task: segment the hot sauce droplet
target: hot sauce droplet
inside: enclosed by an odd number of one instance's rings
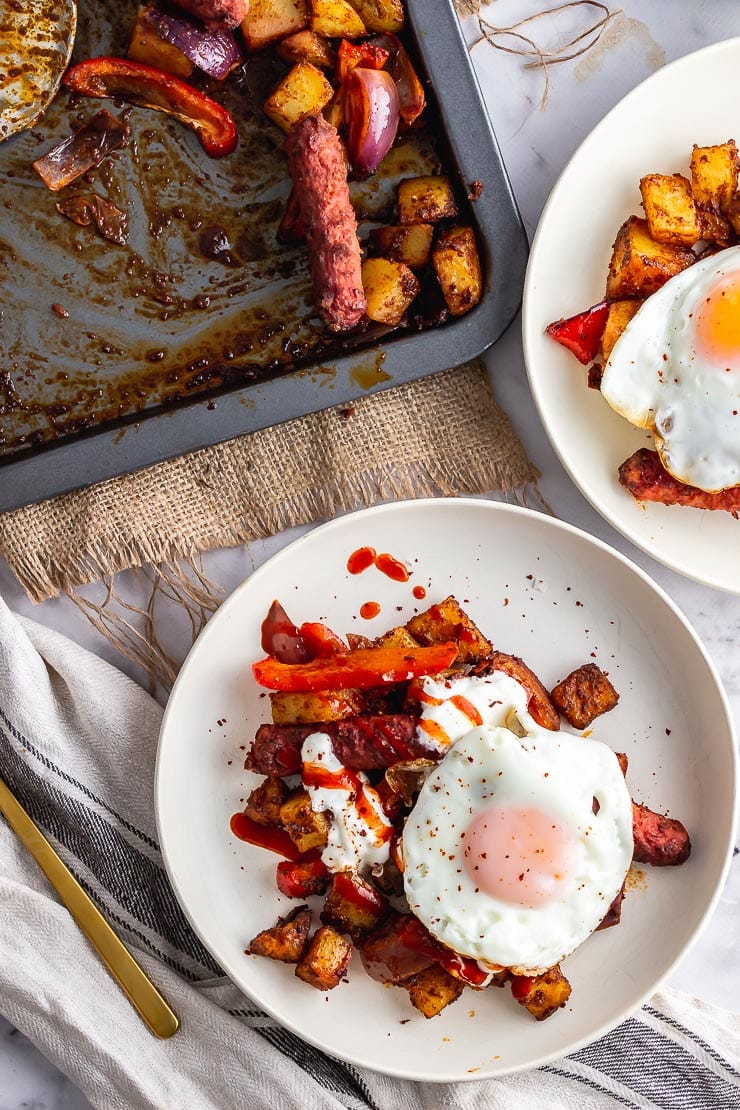
[[[375,563],[376,557],[376,552],[374,548],[367,546],[356,549],[349,557],[347,563],[347,569],[349,573],[355,575],[361,573]]]
[[[370,620],[377,616],[381,610],[380,604],[374,601],[368,601],[363,604],[360,609],[360,615],[363,619]]]
[[[417,585],[413,587],[412,593],[415,599],[419,600],[423,600],[426,596],[426,590],[422,585]]]
[[[375,565],[378,570],[394,581],[405,582],[409,580],[409,571],[403,563],[388,553],[381,553],[375,557]]]

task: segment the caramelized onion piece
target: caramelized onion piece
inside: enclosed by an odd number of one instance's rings
[[[51,191],[58,191],[101,163],[105,157],[125,144],[129,135],[129,127],[103,108],[70,136],[33,163],[33,167]]]
[[[395,763],[385,770],[385,779],[391,790],[402,798],[406,806],[412,806],[426,779],[432,770],[437,766],[437,762],[430,759],[421,758],[413,760]]]
[[[93,193],[74,195],[56,204],[57,210],[75,223],[81,226],[94,225],[97,231],[104,239],[122,245],[126,244],[127,231],[127,215],[107,199]]]

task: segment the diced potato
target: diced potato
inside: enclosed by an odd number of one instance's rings
[[[311,912],[308,905],[301,905],[292,910],[288,915],[279,918],[275,926],[263,931],[253,938],[248,949],[250,953],[285,962],[297,964],[304,954],[308,941],[311,924]]]
[[[326,991],[333,989],[345,977],[352,954],[352,946],[349,941],[329,925],[322,925],[314,934],[304,955],[296,967],[295,974],[305,982],[319,990]]]
[[[619,701],[619,696],[605,672],[594,663],[586,663],[572,672],[552,689],[551,697],[558,710],[574,728],[581,730],[586,728],[599,716],[613,709]]]
[[[492,644],[481,632],[452,595],[414,617],[405,626],[418,642],[428,645],[438,643],[453,642],[458,645],[457,663],[476,662],[489,656],[493,649]]]
[[[148,9],[148,5],[141,5],[138,10],[127,52],[129,59],[149,65],[181,78],[189,78],[195,66],[178,48],[164,41],[146,22],[145,15]]]
[[[690,266],[696,259],[692,252],[683,248],[657,243],[650,237],[647,221],[636,216],[632,216],[621,226],[614,244],[607,281],[606,296],[610,301],[633,297],[645,298],[654,292],[673,276]]]
[[[428,1019],[435,1017],[448,1005],[458,999],[464,990],[464,983],[451,975],[438,964],[434,964],[415,975],[403,984],[408,991],[412,1005]]]
[[[281,779],[269,776],[253,790],[248,799],[245,812],[248,817],[260,824],[268,826],[278,826],[281,822],[280,810],[288,797],[288,788]]]
[[[292,64],[305,60],[320,69],[333,70],[336,60],[336,55],[329,43],[310,30],[303,30],[282,39],[277,48],[277,52],[282,59]]]
[[[345,0],[311,0],[312,6],[311,28],[314,33],[325,38],[344,38],[351,39],[360,37],[366,34],[366,27],[362,20],[353,6]]]
[[[398,187],[398,203],[399,221],[402,225],[430,223],[435,223],[446,218],[454,218],[458,213],[450,179],[445,176],[424,176],[403,180]]]
[[[373,32],[398,34],[404,27],[404,14],[402,0],[351,0],[353,6],[362,18],[368,30]]]
[[[310,63],[301,61],[291,69],[264,104],[264,111],[269,118],[286,132],[296,123],[308,116],[323,109],[335,94],[333,88],[322,72]]]
[[[642,302],[632,299],[615,301],[610,304],[607,320],[601,341],[599,356],[601,362],[606,363],[617,340],[640,307]]]
[[[242,22],[241,28],[248,51],[253,52],[261,50],[274,41],[303,30],[308,27],[310,18],[309,4],[308,0],[251,0],[248,14]]]
[[[420,269],[427,265],[430,258],[434,229],[429,223],[404,226],[388,226],[375,229],[370,232],[370,243],[374,253],[391,260],[403,263],[413,270]]]
[[[316,813],[312,810],[310,797],[306,789],[298,788],[282,805],[280,811],[280,820],[301,853],[311,849],[325,847],[328,839],[329,820],[323,812]]]
[[[640,189],[651,238],[660,243],[690,247],[702,236],[699,216],[688,179],[680,174],[671,175],[651,174],[641,178]]]
[[[321,913],[322,923],[331,925],[339,931],[347,934],[356,941],[379,924],[388,911],[388,903],[384,896],[358,874],[348,871],[335,874],[332,878]]]
[[[516,990],[517,979],[512,980],[512,992],[519,1002],[539,1021],[544,1020],[553,1014],[566,1003],[571,993],[571,986],[557,964],[555,967],[540,975],[532,978],[530,987],[526,995],[520,997]]]
[[[475,235],[472,227],[458,226],[441,231],[438,237],[433,252],[433,264],[448,308],[452,316],[460,316],[471,310],[481,299],[483,284],[481,267]]]
[[[738,188],[738,150],[734,140],[731,139],[720,145],[705,147],[693,146],[691,161],[692,190],[695,200],[699,206],[721,211],[731,200]]]
[[[364,702],[360,692],[352,689],[338,691],[322,691],[311,693],[300,693],[278,692],[270,694],[273,723],[280,725],[297,725],[317,723],[343,719],[363,712]]]
[[[418,646],[418,642],[404,626],[400,626],[391,629],[374,641],[374,646],[388,646],[406,648],[413,648]]]
[[[362,263],[362,280],[367,302],[367,315],[370,320],[392,326],[397,326],[420,289],[419,281],[408,267],[403,264],[382,258],[371,258]]]

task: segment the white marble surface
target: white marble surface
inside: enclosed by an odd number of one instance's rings
[[[572,152],[598,120],[629,90],[658,66],[706,44],[740,34],[740,7],[729,3],[683,0],[668,5],[657,0],[625,0],[622,13],[611,25],[601,45],[584,58],[551,67],[551,86],[547,106],[541,110],[542,74],[523,69],[521,60],[482,44],[475,49],[474,58],[516,194],[530,235],[553,183]],[[549,446],[530,397],[524,371],[518,320],[488,358],[497,397],[510,415],[529,454],[542,473],[541,490],[557,515],[603,539],[628,555],[656,579],[683,609],[700,633],[725,682],[736,720],[740,722],[740,600],[684,580],[634,549],[596,514],[571,484]],[[740,858],[735,864],[721,904],[702,937],[671,978],[672,985],[733,1009],[740,991],[740,961],[734,941],[740,909]],[[77,1110],[90,1104],[25,1039],[0,1019],[0,1110]],[[27,601],[5,565],[0,565],[0,591],[12,607],[56,628],[119,665],[121,661],[68,601],[60,599],[35,608]],[[229,592],[257,565],[299,533],[294,532],[244,548],[207,555],[205,570]],[[489,18],[502,28],[546,6],[529,0],[497,0],[488,8]],[[180,613],[165,609],[160,614],[159,629],[166,646],[181,659],[189,643]],[[542,43],[553,43],[569,26],[548,16],[528,32]],[[122,576],[122,591],[129,600],[142,600],[144,586],[134,573]],[[134,677],[142,678],[131,665],[124,666]]]

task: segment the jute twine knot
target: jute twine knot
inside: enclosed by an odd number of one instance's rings
[[[550,92],[550,66],[576,59],[586,53],[598,43],[610,22],[620,13],[621,9],[611,10],[599,0],[569,0],[535,12],[508,26],[497,26],[482,14],[481,0],[454,0],[456,8],[461,17],[472,17],[477,21],[479,36],[471,45],[471,50],[484,41],[497,50],[530,60],[525,64],[524,69],[541,69],[545,81],[539,108],[545,108]],[[556,19],[572,9],[582,9],[586,25],[557,44],[543,45],[531,37],[533,26],[544,18],[550,16]]]

